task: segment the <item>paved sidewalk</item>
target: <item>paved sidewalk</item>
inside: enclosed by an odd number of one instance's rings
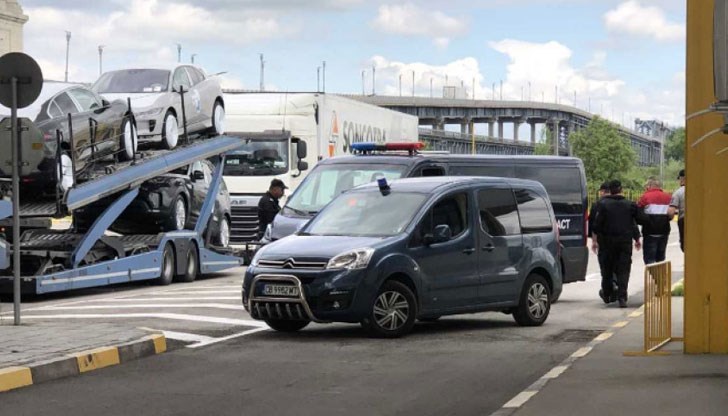
[[[575,360],[562,374],[555,374],[536,394],[515,409],[504,409],[497,414],[514,414],[518,416],[543,415],[683,415],[687,414],[704,415],[725,415],[728,410],[728,356],[683,355],[681,342],[673,342],[662,350],[674,352],[670,356],[627,357],[622,354],[626,351],[641,351],[643,335],[643,315],[633,318],[625,327],[615,330],[611,337],[596,344],[593,349],[584,356]],[[683,297],[673,297],[673,336],[681,338],[683,331]]]
[[[131,327],[108,323],[31,322],[18,326],[13,326],[13,318],[5,316],[0,319],[0,392],[63,377],[67,377],[117,364],[166,351],[166,340],[162,334],[155,334]]]

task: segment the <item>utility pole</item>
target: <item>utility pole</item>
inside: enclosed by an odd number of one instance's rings
[[[195,58],[197,54],[196,53],[192,53],[194,54],[191,54],[191,63],[194,64],[195,62]]]
[[[402,75],[400,72],[399,77],[399,95],[401,98],[402,94]]]
[[[375,65],[372,65],[372,95],[374,96],[376,93],[375,89],[376,81],[375,74],[376,76],[376,69]]]
[[[495,100],[495,82],[493,82],[492,85],[492,100]]]
[[[431,77],[430,80],[430,98],[433,98],[433,77]]]
[[[503,82],[504,81],[500,80],[500,100],[503,100]]]
[[[416,96],[415,95],[415,72],[413,69],[412,74],[412,97]]]
[[[66,52],[65,73],[65,82],[68,82],[68,75],[69,57],[70,41],[71,37],[71,33],[70,31],[66,31],[66,39],[67,43]]]
[[[532,86],[530,80],[528,83],[528,95],[529,103],[532,99]]]
[[[559,101],[558,98],[558,85],[556,85],[555,88],[555,102],[557,105]]]
[[[472,83],[472,99],[474,100],[476,99],[475,94],[475,86],[476,80],[477,79],[473,78]]]
[[[178,63],[181,63],[181,55],[182,45],[179,43],[177,43],[178,59]]]
[[[362,96],[364,96],[366,95],[365,90],[365,70],[362,70],[361,72],[362,92]]]
[[[260,85],[259,89],[261,92],[265,90],[264,77],[265,65],[264,54],[260,53],[259,52],[260,66]]]
[[[103,72],[102,67],[102,57],[104,45],[100,45],[98,46],[99,60],[99,76],[101,76]]]
[[[319,92],[321,91],[320,86],[320,74],[321,68],[319,65],[317,68],[317,92]]]
[[[326,90],[326,62],[325,59],[322,63],[322,83],[323,91],[325,94]]]

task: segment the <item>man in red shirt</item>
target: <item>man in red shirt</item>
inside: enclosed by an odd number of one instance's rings
[[[653,177],[647,180],[646,190],[638,201],[639,215],[638,217],[640,225],[642,225],[642,234],[644,238],[643,249],[644,264],[649,264],[664,261],[670,230],[670,217],[668,213],[671,199],[671,194],[665,192],[661,189],[659,180]]]

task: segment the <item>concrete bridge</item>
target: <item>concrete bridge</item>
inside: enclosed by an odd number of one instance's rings
[[[454,99],[421,97],[378,96],[347,95],[349,98],[413,115],[419,118],[421,126],[431,126],[432,129],[420,129],[421,138],[425,141],[433,144],[433,148],[461,153],[471,153],[474,141],[476,153],[525,154],[533,153],[537,140],[538,125],[543,125],[549,132],[550,138],[555,131],[559,142],[559,154],[566,155],[571,153],[568,138],[570,134],[586,127],[595,115],[571,106],[542,102]],[[638,156],[640,165],[658,165],[660,161],[660,152],[664,138],[646,135],[619,126],[620,131],[630,142]],[[445,125],[460,125],[460,134],[447,131]],[[507,130],[512,131],[511,137],[504,137],[507,124],[513,125]],[[475,135],[476,130],[488,131],[486,135]]]

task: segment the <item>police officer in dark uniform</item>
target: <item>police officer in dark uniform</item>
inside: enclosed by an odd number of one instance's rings
[[[613,288],[613,277],[616,276],[618,288],[617,297],[621,308],[627,308],[627,291],[632,261],[632,240],[637,251],[641,248],[640,234],[637,224],[638,208],[635,203],[624,198],[619,180],[610,181],[610,195],[601,200],[597,207],[593,232],[597,235],[598,244],[594,244],[594,248],[598,249],[599,262],[601,266],[602,288],[598,293],[605,303],[612,303],[615,299]]]
[[[260,198],[258,206],[258,216],[259,224],[258,239],[260,239],[264,236],[267,226],[272,223],[275,217],[280,210],[279,200],[284,194],[286,189],[288,189],[282,181],[278,179],[273,179],[266,194]]]

